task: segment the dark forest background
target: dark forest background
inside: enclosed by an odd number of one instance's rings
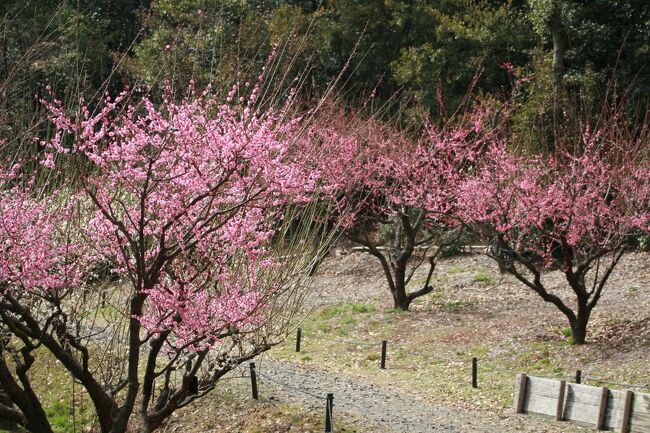
[[[424,114],[443,120],[452,114],[471,92],[473,99],[492,98],[509,101],[514,132],[534,147],[542,144],[558,122],[572,116],[584,118],[601,109],[603,102],[624,100],[628,113],[645,113],[650,87],[650,3],[645,0],[309,0],[20,0],[3,0],[0,4],[0,138],[19,137],[41,112],[35,95],[42,96],[48,84],[61,99],[76,100],[80,94],[91,102],[99,93],[121,91],[124,87],[152,90],[167,82],[182,89],[192,79],[200,86],[207,84],[229,86],[237,76],[242,81],[259,72],[274,44],[281,50],[283,65],[275,65],[289,78],[308,72],[303,91],[317,95],[338,77],[346,103],[390,107],[384,111],[409,118]]]

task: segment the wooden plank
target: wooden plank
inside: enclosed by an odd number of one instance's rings
[[[528,377],[528,383],[525,391],[524,408],[524,412],[542,414],[552,416],[556,416],[557,406],[557,397],[559,390],[559,381],[534,377]]]
[[[601,395],[601,387],[596,387],[583,384],[567,383],[567,393],[571,393],[573,401],[578,404],[591,405],[595,406],[597,408],[599,406]]]
[[[517,414],[523,413],[525,397],[526,393],[527,377],[525,373],[519,373],[517,379],[517,394],[515,399],[516,405],[515,409]]]
[[[650,433],[650,414],[633,414],[630,421],[629,429],[630,433]]]
[[[559,387],[559,381],[550,379],[528,376],[528,386],[530,387],[532,395],[547,397],[555,399],[557,398]],[[554,412],[551,414],[554,415]]]
[[[559,390],[557,399],[556,414],[556,421],[562,421],[564,413],[564,406],[566,386],[566,381],[561,379],[559,386]]]
[[[606,410],[604,420],[604,428],[610,430],[617,429],[620,424],[621,411],[624,397],[624,393],[620,391],[609,390]]]
[[[587,424],[593,425],[597,418],[600,401],[600,389],[586,385],[576,384],[567,384],[565,408],[565,419],[568,420],[580,422]]]
[[[650,394],[635,393],[631,407],[631,416],[629,429],[630,433],[650,433]]]
[[[607,406],[608,398],[609,391],[607,387],[601,387],[601,394],[598,411],[598,415],[595,422],[597,430],[603,430],[604,428],[605,414]]]
[[[650,394],[639,393],[635,393],[633,401],[633,412],[638,413],[650,414]]]
[[[557,398],[552,398],[548,397],[531,395],[527,393],[524,406],[524,413],[533,413],[545,415],[549,416],[554,417],[555,415],[557,404]]]
[[[565,412],[564,419],[581,423],[594,425],[598,426],[602,429],[610,429],[617,428],[619,423],[620,406],[622,403],[622,393],[618,391],[607,390],[606,394],[601,388],[593,387],[587,385],[567,384],[567,395],[565,405]],[[604,406],[600,403],[606,398]],[[601,414],[601,407],[603,411]]]
[[[634,396],[633,392],[628,390],[627,392],[626,390],[621,419],[620,433],[629,433],[629,424],[631,411],[631,407]]]

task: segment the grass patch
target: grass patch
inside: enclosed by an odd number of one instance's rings
[[[315,327],[314,329],[324,333],[328,333],[331,331],[331,327],[329,323],[318,323]]]
[[[469,351],[472,355],[473,356],[480,358],[482,358],[486,357],[489,351],[489,348],[485,346],[477,345],[472,347],[471,347]]]
[[[72,418],[72,407],[69,400],[55,402],[46,409],[46,414],[48,419],[51,424],[54,431],[57,432],[63,432],[67,433],[75,430],[74,424]]]
[[[354,302],[356,303],[342,304],[336,305],[328,307],[322,310],[319,314],[319,318],[327,320],[331,319],[336,317],[347,316],[351,314],[367,314],[372,313],[376,311],[376,306],[369,304],[361,302]]]
[[[451,274],[455,274],[464,273],[472,271],[473,268],[468,266],[453,266],[446,270],[446,273]]]
[[[483,283],[493,283],[494,280],[490,277],[490,275],[484,272],[478,272],[473,276],[473,280],[474,282]]]
[[[457,312],[472,306],[474,302],[463,300],[459,300],[451,302],[442,304],[442,308],[451,312]]]
[[[321,334],[334,333],[340,336],[348,336],[353,330],[358,328],[360,320],[360,316],[369,317],[369,315],[377,311],[377,307],[371,304],[360,302],[341,304],[329,306],[318,311],[313,314],[304,321],[301,326],[307,334],[319,333]]]

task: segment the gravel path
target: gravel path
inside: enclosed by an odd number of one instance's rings
[[[341,374],[333,375],[310,368],[306,369],[292,363],[265,359],[257,360],[260,395],[281,401],[305,406],[312,410],[324,412],[326,393],[334,393],[333,421],[336,428],[336,419],[343,413],[359,420],[375,432],[425,433],[434,432],[457,433],[489,433],[509,431],[542,433],[565,431],[568,426],[572,432],[574,427],[563,424],[561,428],[552,421],[531,417],[506,417],[488,416],[483,413],[439,407],[393,390],[377,386],[362,379]]]
[[[325,395],[329,392],[334,393],[334,424],[336,424],[336,412],[343,411],[363,418],[364,422],[379,427],[388,427],[392,430],[408,433],[443,432],[493,432],[494,429],[482,426],[475,421],[467,424],[459,420],[466,417],[461,412],[434,406],[399,394],[393,393],[361,380],[344,376],[329,376],[312,369],[307,370],[291,363],[266,360],[260,364],[260,386],[271,386],[285,398],[295,399],[318,410],[325,410]]]

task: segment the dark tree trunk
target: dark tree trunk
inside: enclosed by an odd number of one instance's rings
[[[110,433],[126,433],[129,425],[129,420],[132,415],[137,396],[141,389],[141,385],[139,376],[139,372],[141,357],[141,344],[140,335],[141,325],[137,317],[142,315],[143,306],[147,296],[142,289],[131,299],[130,306],[129,332],[128,337],[129,340],[127,377],[128,383],[126,390],[125,400],[121,407],[116,411],[113,417],[113,424]],[[147,290],[154,286],[152,284],[145,284],[144,286]]]
[[[17,429],[17,424],[14,420],[10,419],[3,418],[2,414],[0,412],[0,430],[4,430],[13,431]],[[0,385],[0,405],[2,405],[13,410],[15,410],[13,403],[9,397],[4,393]]]
[[[577,321],[571,324],[571,344],[583,344],[586,342],[587,322],[582,322]]]
[[[435,262],[433,257],[429,259],[430,265],[428,276],[423,286],[418,290],[407,294],[406,283],[407,285],[406,270],[406,263],[403,264],[403,267],[396,267],[393,276],[394,285],[390,287],[395,309],[403,311],[408,311],[412,301],[433,291],[433,287],[429,284],[435,267]]]
[[[433,291],[430,283],[435,266],[436,253],[428,258],[429,264],[429,270],[427,278],[421,288],[408,294],[407,286],[413,274],[409,273],[408,264],[414,253],[417,242],[417,238],[422,228],[422,220],[425,214],[421,214],[412,221],[408,214],[405,212],[393,219],[393,223],[395,230],[395,238],[390,246],[385,246],[386,253],[382,252],[382,248],[375,244],[365,232],[360,235],[349,232],[345,234],[349,239],[366,247],[368,252],[374,256],[380,261],[393,301],[394,308],[403,311],[407,311],[412,301]]]
[[[394,308],[398,310],[404,311],[408,311],[412,299],[407,295],[405,286],[402,281],[402,284],[396,284],[394,290],[392,290],[392,294],[394,303]]]
[[[583,344],[586,342],[587,328],[588,322],[590,317],[591,309],[587,306],[580,306],[574,320],[570,320],[571,334],[571,344]]]
[[[15,372],[16,378],[14,378],[11,370],[7,364],[5,358],[6,353],[0,352],[0,388],[5,392],[7,397],[19,408],[22,415],[22,424],[30,431],[36,433],[52,433],[53,431],[45,412],[29,381],[28,372],[34,361],[29,348],[24,348],[21,352],[22,359],[21,362],[16,362]]]

